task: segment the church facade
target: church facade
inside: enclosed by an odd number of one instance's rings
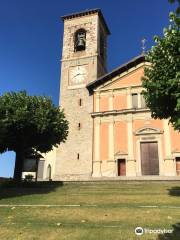
[[[69,134],[66,142],[59,145],[60,146],[44,156],[42,177],[43,179],[64,180],[84,180],[102,178],[135,177],[169,177],[176,178],[180,177],[180,134],[174,130],[168,123],[168,120],[152,120],[150,111],[146,106],[142,93],[141,78],[143,77],[144,69],[149,65],[145,60],[144,55],[138,56],[108,73],[106,64],[107,54],[107,38],[110,32],[100,9],[94,9],[78,13],[63,16],[64,26],[63,46],[61,66],[60,105],[64,110],[65,115],[69,123]]]

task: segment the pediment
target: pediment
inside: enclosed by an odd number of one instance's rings
[[[151,127],[146,127],[138,129],[135,133],[135,135],[141,135],[156,134],[161,134],[164,132],[160,129]]]
[[[113,88],[114,84],[120,81],[120,77],[116,78],[118,77],[114,78],[113,78],[107,82],[98,87],[97,90],[110,90],[114,88],[114,86]]]
[[[144,73],[144,65],[141,65],[135,68],[129,69],[129,71],[127,71],[120,75],[118,75],[110,79],[106,82],[99,86],[96,90],[100,90],[101,91],[105,90],[119,89],[126,88],[129,86],[139,86],[142,84],[141,79]]]
[[[88,84],[87,83],[87,88],[91,94],[92,94],[94,90],[98,90],[100,86],[101,87],[105,86],[105,84],[111,82],[111,79],[113,79],[119,76],[125,75],[133,69],[134,69],[141,65],[145,65],[149,63],[145,61],[145,55],[143,54],[139,56],[136,56],[138,57],[132,59],[128,62],[124,64],[123,64],[117,68],[108,73],[107,73],[96,80]]]
[[[128,155],[127,152],[121,151],[119,151],[115,153],[115,156],[126,155]]]

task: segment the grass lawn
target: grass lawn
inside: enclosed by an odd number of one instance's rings
[[[67,183],[62,184],[58,183],[40,183],[17,187],[6,184],[0,184],[0,240],[81,240],[132,240],[136,239],[147,240],[156,239],[160,240],[171,239],[175,239],[180,240],[180,182],[128,182],[121,181],[117,182]],[[148,233],[138,236],[134,233],[134,229],[138,226],[148,229],[174,229],[172,234],[153,234]]]

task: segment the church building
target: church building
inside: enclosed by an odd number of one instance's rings
[[[175,179],[180,178],[180,134],[174,130],[167,120],[156,120],[151,118],[151,112],[146,106],[142,93],[142,84],[141,80],[144,73],[144,68],[149,66],[143,54],[132,59],[128,62],[118,67],[110,72],[107,72],[107,38],[111,34],[100,9],[94,9],[67,15],[62,17],[64,24],[63,49],[62,51],[60,93],[60,107],[64,109],[65,116],[69,122],[69,134],[66,142],[61,144],[51,152],[45,155],[41,162],[44,169],[40,176],[44,179],[61,180],[86,180],[106,178],[129,179],[156,179],[160,178]]]

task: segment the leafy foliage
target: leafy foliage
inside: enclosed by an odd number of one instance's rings
[[[57,146],[60,142],[65,141],[68,133],[68,124],[64,116],[64,114],[59,108],[54,106],[51,99],[44,97],[38,96],[28,96],[26,92],[25,91],[17,93],[13,92],[11,93],[7,93],[0,97],[0,152],[2,153],[8,150],[16,151],[21,148],[26,149],[33,148],[38,151],[45,153],[52,150],[53,146]]]
[[[68,123],[64,115],[63,111],[60,110],[59,107],[54,106],[51,99],[45,97],[37,96],[30,96],[24,91],[16,93],[16,92],[7,93],[1,96],[0,97],[0,154],[8,150],[11,151],[11,150],[16,152],[16,161],[18,154],[19,161],[22,162],[24,156],[31,154],[32,155],[38,155],[37,152],[46,153],[50,151],[55,146],[66,140],[68,133]],[[23,167],[21,165],[19,169]]]
[[[170,123],[171,122],[175,129],[180,131],[180,19],[178,14],[171,12],[169,16],[170,16],[170,22],[169,27],[164,29],[163,37],[155,36],[154,38],[156,45],[151,48],[145,59],[151,63],[150,67],[145,68],[145,76],[143,79],[144,94],[147,106],[149,107],[152,113],[152,117],[161,119],[165,118],[169,118]]]

